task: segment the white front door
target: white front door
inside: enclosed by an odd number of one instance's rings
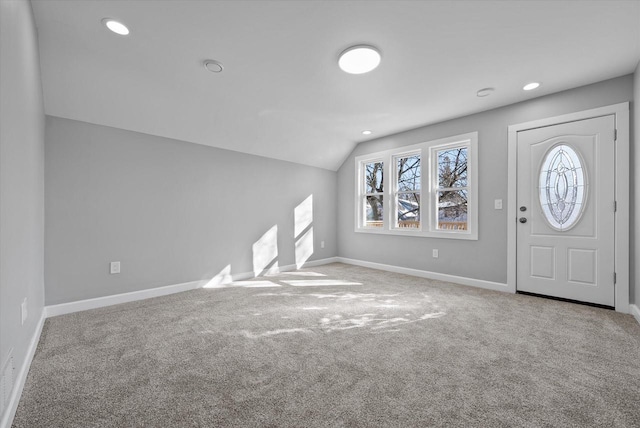
[[[521,291],[610,306],[614,306],[614,282],[615,154],[614,139],[615,117],[611,115],[522,131],[517,133],[517,199],[518,203],[516,289]]]

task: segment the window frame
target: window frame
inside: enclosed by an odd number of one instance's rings
[[[393,235],[471,240],[478,240],[478,131],[442,138],[421,143],[358,156],[355,159],[356,178],[355,183],[355,232]],[[467,230],[459,230],[437,229],[437,152],[443,149],[461,147],[468,146],[467,159],[467,186],[468,190],[467,211]],[[421,177],[420,192],[420,228],[405,228],[397,227],[397,159],[420,154]],[[383,210],[383,227],[368,227],[364,225],[366,220],[364,171],[365,165],[372,162],[382,162],[384,175]]]
[[[361,229],[368,230],[380,230],[382,227],[372,226],[366,226],[366,214],[367,196],[382,196],[383,204],[383,221],[382,228],[385,227],[386,216],[384,214],[387,208],[385,202],[387,198],[386,192],[387,188],[387,184],[384,177],[388,177],[387,170],[387,162],[383,157],[373,157],[365,160],[360,163],[360,170],[358,173],[357,183],[358,187],[358,194],[359,220]],[[366,188],[367,184],[364,178],[365,176],[366,165],[372,163],[382,163],[382,183],[384,191],[382,192],[373,192],[367,193]]]
[[[423,170],[422,172],[424,158],[421,150],[412,150],[395,153],[391,155],[392,165],[391,186],[392,200],[390,201],[392,205],[392,211],[389,220],[391,229],[401,231],[421,231],[424,223],[423,214],[423,210],[422,195],[424,186],[423,185]],[[403,228],[398,226],[398,196],[402,193],[416,193],[420,195],[420,205],[419,209],[420,217],[420,225],[416,228]],[[399,186],[398,173],[398,160],[404,158],[412,157],[413,156],[420,156],[420,188],[416,191],[402,191],[398,190]]]

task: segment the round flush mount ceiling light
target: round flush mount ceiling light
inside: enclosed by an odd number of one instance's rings
[[[486,97],[492,94],[495,90],[495,88],[489,87],[488,88],[484,88],[477,91],[477,97]]]
[[[128,28],[122,23],[111,18],[104,18],[102,21],[103,25],[104,25],[110,30],[115,33],[119,35],[128,35],[130,32]]]
[[[381,56],[379,52],[375,47],[367,45],[357,45],[348,48],[340,54],[338,62],[340,68],[344,71],[351,74],[361,74],[369,72],[377,68],[381,60]]]
[[[538,82],[533,82],[526,84],[523,88],[523,90],[528,91],[533,90],[539,87],[540,87],[541,84]]]
[[[364,135],[371,135],[372,133],[372,131],[370,130],[363,130],[362,133]]]
[[[204,62],[204,67],[209,71],[214,73],[218,73],[222,72],[224,68],[222,63],[218,61],[214,60],[207,60],[205,61]]]

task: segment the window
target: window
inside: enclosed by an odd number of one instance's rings
[[[395,173],[394,175],[395,185],[394,194],[395,220],[394,227],[399,228],[405,228],[420,229],[420,200],[421,178],[421,155],[417,153],[415,154],[400,156],[394,158]]]
[[[383,227],[384,201],[383,190],[384,192],[384,163],[379,161],[365,163],[364,168],[364,177],[363,181],[364,187],[364,197],[362,201],[365,215],[364,222],[364,227]]]
[[[435,227],[439,230],[468,230],[468,198],[469,194],[468,181],[468,145],[448,147],[437,146],[432,149],[432,158],[434,162],[432,169],[434,176],[432,181],[436,184],[432,204],[435,210]]]
[[[584,209],[586,196],[586,187],[585,172],[579,155],[573,148],[565,144],[561,144],[553,147],[548,151],[540,168],[539,175],[539,199],[544,217],[551,227],[559,231],[565,231],[572,228],[580,218]]]
[[[357,157],[356,162],[356,231],[362,232],[461,239],[477,239],[477,133],[475,132],[415,145]],[[385,177],[391,177],[390,181],[385,182]]]

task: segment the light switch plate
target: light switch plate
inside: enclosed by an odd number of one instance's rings
[[[494,208],[497,210],[502,210],[503,208],[503,203],[502,199],[496,199],[494,202]]]

